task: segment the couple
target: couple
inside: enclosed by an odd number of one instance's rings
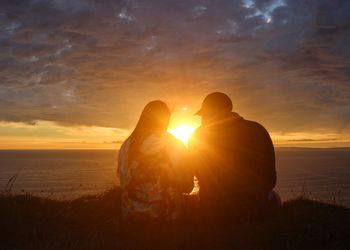
[[[146,105],[134,130],[130,136],[122,145],[119,155],[119,172],[122,195],[122,219],[126,222],[160,221],[177,221],[183,213],[184,208],[191,209],[191,207],[183,203],[190,199],[184,199],[184,194],[192,191],[194,175],[198,178],[200,188],[199,195],[199,212],[201,221],[226,221],[249,220],[270,214],[280,203],[278,195],[272,190],[276,184],[275,157],[273,145],[269,135],[265,128],[258,123],[246,120],[232,111],[232,102],[225,93],[215,92],[208,95],[204,100],[201,109],[195,114],[201,116],[202,124],[193,134],[187,150],[183,144],[166,131],[171,113],[165,103],[161,101],[152,101]]]

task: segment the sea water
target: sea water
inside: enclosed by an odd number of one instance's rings
[[[46,196],[57,199],[70,199],[89,194],[97,194],[118,185],[117,168],[118,150],[0,150],[0,191],[16,193],[30,193],[35,195]],[[277,183],[276,188],[284,201],[302,195],[309,198],[338,203],[350,207],[350,149],[309,149],[287,148],[276,148],[276,157]]]

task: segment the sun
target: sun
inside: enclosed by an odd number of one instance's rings
[[[188,142],[191,136],[195,129],[195,127],[191,127],[193,126],[183,124],[169,130],[170,133],[187,145]]]

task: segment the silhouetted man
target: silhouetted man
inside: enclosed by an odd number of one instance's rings
[[[203,219],[221,219],[227,221],[241,219],[251,219],[261,215],[268,214],[271,209],[271,204],[279,198],[272,191],[276,183],[275,160],[274,148],[269,135],[265,128],[257,122],[249,121],[244,119],[236,113],[232,112],[232,102],[228,96],[219,92],[215,92],[208,95],[204,100],[201,108],[196,114],[201,116],[203,125],[196,130],[189,143],[189,151],[192,155],[200,188],[200,202]]]

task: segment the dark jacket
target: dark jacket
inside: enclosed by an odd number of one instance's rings
[[[267,197],[268,192],[272,190],[276,183],[275,158],[274,148],[270,136],[264,127],[256,122],[246,120],[235,113],[231,113],[210,125],[201,127],[197,129],[189,143],[189,151],[192,156],[196,171],[196,175],[199,181],[201,202],[204,206],[219,206],[223,208],[244,210],[248,207],[255,207]]]

